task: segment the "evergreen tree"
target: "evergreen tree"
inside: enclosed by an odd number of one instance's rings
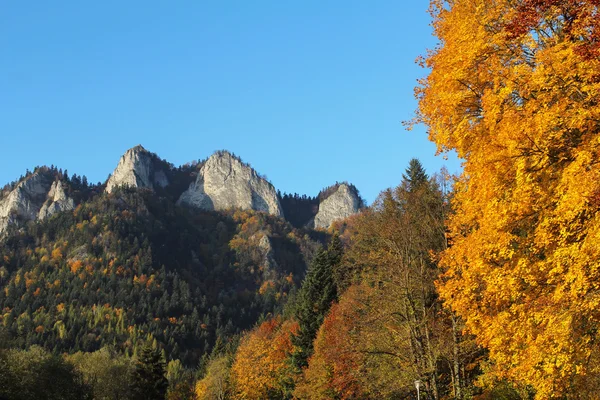
[[[141,350],[133,374],[133,387],[134,399],[139,400],[164,400],[165,398],[168,386],[168,381],[166,377],[165,362],[163,359],[159,348],[154,348],[150,342],[147,342]]]
[[[424,169],[421,163],[418,159],[414,158],[410,160],[409,165],[406,169],[403,175],[403,179],[405,183],[408,187],[408,190],[411,191],[425,183],[427,183],[429,178]]]
[[[295,367],[300,369],[308,365],[307,361],[313,351],[313,341],[332,303],[337,300],[337,289],[333,274],[334,268],[340,263],[342,255],[342,246],[339,238],[336,234],[330,243],[327,249],[320,249],[312,262],[298,295],[298,302],[296,308],[295,316],[299,324],[299,331],[292,339],[293,344],[298,348],[292,355],[292,362]]]

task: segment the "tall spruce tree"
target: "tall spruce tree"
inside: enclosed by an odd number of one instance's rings
[[[341,261],[343,249],[339,238],[336,234],[332,239],[327,249],[321,248],[311,264],[298,295],[298,302],[296,308],[295,316],[299,324],[299,332],[291,339],[297,349],[292,355],[292,364],[299,369],[308,366],[308,359],[313,351],[313,342],[319,328],[333,302],[337,300],[338,293],[333,274],[334,269]]]
[[[411,191],[415,189],[423,184],[428,182],[429,178],[424,168],[419,160],[414,158],[409,161],[409,165],[406,169],[403,175],[404,184],[408,185],[408,190]]]
[[[133,374],[133,398],[136,400],[164,400],[165,398],[168,386],[168,381],[166,377],[165,362],[162,357],[160,350],[154,347],[148,341],[141,350]]]

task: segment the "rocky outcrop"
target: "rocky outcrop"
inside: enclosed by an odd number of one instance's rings
[[[274,251],[270,239],[266,233],[262,233],[258,243],[258,247],[263,256],[262,264],[264,267],[263,277],[266,280],[270,279],[273,272],[276,268],[277,264],[274,257]]]
[[[107,182],[106,190],[109,194],[117,187],[123,186],[137,188],[144,188],[153,189],[157,187],[164,187],[169,184],[166,173],[160,166],[161,162],[155,154],[149,152],[140,145],[138,145],[128,150],[121,158],[119,163]]]
[[[343,183],[335,186],[333,192],[320,201],[318,211],[313,220],[309,222],[308,226],[312,228],[329,228],[334,221],[346,218],[358,212],[363,206],[362,201],[356,189],[345,183]]]
[[[61,181],[55,181],[52,185],[49,192],[48,191],[47,199],[42,206],[38,214],[38,219],[42,220],[58,212],[72,210],[74,209],[74,201],[67,196]]]
[[[228,152],[216,152],[201,166],[196,179],[182,195],[178,200],[178,204],[200,208],[206,210],[214,210],[237,209],[262,211],[282,218],[283,214],[276,191],[270,183],[256,173],[249,165],[245,164],[238,158]]]
[[[72,199],[68,197],[60,181],[54,181],[43,173],[35,172],[16,185],[4,198],[0,199],[0,236],[4,235],[11,224],[16,224],[21,221],[40,220],[48,217],[59,211],[70,210],[74,209],[74,203]]]

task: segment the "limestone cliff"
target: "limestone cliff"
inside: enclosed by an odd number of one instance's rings
[[[340,183],[326,191],[330,192],[326,195],[320,195],[321,199],[318,211],[314,218],[309,222],[308,226],[312,228],[329,228],[334,221],[346,218],[358,212],[364,206],[356,188],[346,183]]]
[[[73,210],[74,208],[74,200],[68,197],[64,189],[62,181],[54,181],[47,196],[47,199],[42,206],[38,214],[38,219],[42,220],[58,212],[62,211]]]
[[[225,151],[214,153],[201,167],[195,180],[178,200],[178,204],[196,207],[207,210],[222,210],[235,208],[240,209],[250,209],[263,212],[282,217],[283,213],[276,191],[270,183],[256,173],[249,165],[245,164],[238,158]]]
[[[106,190],[109,194],[117,187],[122,186],[153,189],[156,187],[165,187],[169,183],[167,178],[166,171],[162,167],[161,162],[155,154],[149,152],[140,145],[138,145],[128,150],[121,158],[119,163],[107,182]]]
[[[9,192],[0,199],[0,236],[3,236],[6,231],[11,224],[16,224],[22,221],[36,220],[40,220],[48,217],[59,211],[70,210],[74,209],[74,203],[72,199],[68,197],[60,181],[52,181],[53,178],[42,172],[37,171],[23,179]]]

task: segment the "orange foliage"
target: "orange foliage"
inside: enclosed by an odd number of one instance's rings
[[[309,366],[304,372],[303,380],[298,384],[295,394],[298,398],[315,400],[335,398],[342,400],[346,399],[369,398],[368,394],[363,391],[365,385],[361,382],[363,359],[360,350],[359,337],[362,333],[356,330],[356,324],[361,318],[360,311],[362,307],[357,300],[358,293],[361,289],[357,287],[350,287],[337,305],[333,304],[318,333],[314,345],[314,353],[309,360]]]
[[[464,159],[464,172],[456,187],[453,215],[449,223],[452,246],[442,257],[441,263],[447,270],[439,288],[441,296],[464,320],[468,329],[489,352],[493,375],[535,388],[538,399],[561,397],[596,398],[600,384],[600,245],[600,219],[598,196],[600,192],[600,124],[600,78],[600,60],[597,56],[599,27],[598,0],[453,1],[433,0],[434,30],[442,45],[430,53],[425,64],[432,72],[417,90],[419,101],[419,121],[428,126],[430,136],[440,151],[453,150]]]
[[[53,250],[51,254],[51,257],[53,261],[58,262],[62,260],[63,256],[62,252],[60,248],[57,248]]]
[[[298,324],[290,321],[281,322],[277,317],[265,322],[242,338],[231,369],[231,374],[238,398],[251,400],[268,398],[276,393],[281,394],[283,390],[283,381],[288,370],[287,358],[293,349],[290,336],[298,331]]]
[[[270,280],[264,282],[263,283],[259,289],[259,294],[264,295],[269,289],[273,289],[275,286],[274,282]]]
[[[75,262],[70,263],[70,271],[74,274],[78,273],[82,266],[82,261],[78,260],[74,261]]]

